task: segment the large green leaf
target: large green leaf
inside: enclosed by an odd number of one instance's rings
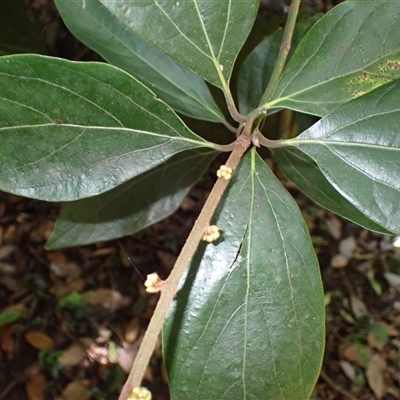
[[[266,107],[285,107],[315,115],[324,116],[341,104],[360,96],[388,82],[400,77],[400,1],[372,0],[357,1],[349,0],[338,5],[317,22],[299,45],[283,74],[272,101]]]
[[[169,374],[172,399],[228,399],[232,400],[255,399],[308,399],[318,376],[324,348],[324,307],[322,284],[318,265],[306,225],[295,202],[253,149],[244,157],[214,221],[222,231],[222,238],[214,244],[201,245],[169,313],[163,332],[165,362]]]
[[[124,21],[119,18],[108,9],[98,0],[85,0],[85,7],[82,7],[82,0],[56,0],[57,7],[64,21],[72,33],[88,46],[97,52],[110,63],[123,69],[134,76],[152,90],[178,112],[194,118],[218,122],[224,122],[224,116],[216,104],[205,82],[197,75],[179,65],[163,53],[150,45],[131,30]]]
[[[100,0],[114,15],[147,41],[161,50],[211,83],[228,92],[228,84],[236,57],[253,25],[259,4],[259,0],[248,0],[244,1],[224,0],[215,1],[205,0],[118,0]]]
[[[202,175],[217,153],[213,151],[200,149],[180,153],[158,167],[139,176],[105,193],[89,198],[63,204],[52,234],[45,246],[50,250],[62,247],[77,246],[120,237],[133,234],[173,213],[179,206],[191,187]]]
[[[400,234],[400,137],[399,133],[400,119],[400,80],[383,86],[355,100],[341,106],[332,113],[315,124],[296,138],[285,141],[288,145],[296,147],[314,160],[322,172],[335,189],[370,219],[393,233]]]
[[[295,148],[277,148],[272,150],[274,158],[285,175],[297,185],[299,189],[319,205],[367,229],[384,234],[392,234],[392,232],[388,231],[372,221],[357,209],[334,188],[325,177],[314,161],[305,154],[299,151]]]
[[[166,104],[156,98],[154,94],[128,74],[117,68],[103,63],[76,63],[60,59],[30,55],[0,57],[0,80],[1,84],[0,103],[0,189],[25,196],[53,201],[73,200],[100,194],[162,163],[175,154],[184,150],[201,147],[213,147],[209,143],[192,133]]]
[[[246,115],[258,106],[264,92],[270,79],[279,51],[282,42],[283,30],[280,29],[272,34],[264,38],[253,50],[244,61],[239,71],[237,84],[239,109],[242,114]],[[315,16],[311,17],[307,15],[297,22],[293,35],[290,52],[288,56],[288,61],[299,43],[306,33],[317,20],[320,16]]]

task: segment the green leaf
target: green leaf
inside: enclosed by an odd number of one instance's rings
[[[17,321],[22,318],[24,313],[14,309],[7,309],[9,310],[2,311],[0,314],[0,327],[11,324]]]
[[[335,7],[313,26],[298,47],[282,76],[272,101],[265,106],[269,108],[278,108],[285,107],[320,116],[326,115],[338,106],[350,100],[360,96],[390,81],[400,78],[400,1],[388,1],[365,0],[363,1],[346,1]]]
[[[271,35],[264,38],[253,50],[244,61],[240,69],[238,76],[238,98],[239,110],[245,116],[258,106],[259,103],[270,79],[280,48],[283,34],[283,30],[279,29]],[[320,16],[306,16],[298,21],[294,30],[291,48],[288,58],[288,61],[299,43],[306,33],[317,20]]]
[[[100,0],[108,9],[135,32],[147,41],[183,65],[196,73],[209,82],[227,92],[229,91],[228,84],[236,57],[249,33],[253,25],[259,5],[259,0],[236,1],[228,0],[213,1],[207,0],[122,0],[118,1]]]
[[[28,197],[54,201],[67,201],[93,196],[111,189],[135,176],[155,167],[181,151],[201,147],[212,147],[212,145],[191,132],[168,106],[156,98],[154,94],[128,74],[105,63],[77,63],[59,59],[32,55],[0,57],[0,79],[2,87],[0,101],[0,189]]]
[[[324,349],[324,299],[319,268],[305,223],[295,202],[253,149],[245,155],[213,223],[221,229],[222,237],[218,242],[200,246],[170,311],[163,331],[164,357],[169,374],[171,396],[175,399],[308,399],[318,376]]]
[[[203,174],[217,153],[209,150],[193,150],[176,155],[158,167],[139,176],[101,195],[63,204],[53,232],[46,245],[46,249],[51,250],[63,247],[77,246],[120,237],[133,234],[166,217],[177,209],[192,186]]]
[[[150,45],[131,30],[128,25],[109,10],[98,0],[86,0],[84,8],[81,0],[56,0],[58,10],[69,30],[86,45],[94,50],[110,63],[123,69],[134,76],[145,85],[150,88],[162,99],[178,112],[194,118],[217,122],[225,122],[224,116],[216,104],[205,82],[197,75],[179,65],[163,53]]]
[[[394,234],[372,221],[368,218],[356,208],[333,187],[325,177],[314,161],[305,154],[299,151],[295,148],[277,148],[272,150],[274,158],[285,175],[299,187],[299,189],[319,205],[367,229],[384,234]]]
[[[396,234],[400,234],[400,182],[399,178],[400,164],[400,137],[399,133],[400,115],[400,105],[399,101],[400,87],[400,80],[381,87],[356,100],[345,104],[301,134],[297,138],[285,141],[288,145],[296,147],[314,160],[327,179],[333,186],[340,193],[360,211],[377,224]]]

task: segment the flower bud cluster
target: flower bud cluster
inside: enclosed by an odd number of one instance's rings
[[[217,174],[218,178],[222,178],[226,180],[230,180],[232,176],[232,170],[231,168],[226,166],[227,165],[220,165],[222,166],[218,169]]]
[[[147,277],[146,281],[144,283],[145,289],[147,293],[155,293],[161,291],[160,284],[163,282],[156,272],[151,274],[148,274]]]
[[[210,225],[206,230],[203,235],[202,240],[207,242],[210,243],[215,241],[219,239],[220,235],[220,233],[219,228],[215,225]]]

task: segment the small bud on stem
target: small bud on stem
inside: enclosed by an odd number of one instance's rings
[[[149,293],[156,293],[160,291],[161,289],[162,283],[165,282],[161,280],[157,273],[147,274],[147,278],[144,284],[146,292]]]
[[[217,173],[217,177],[220,178],[222,178],[226,180],[230,180],[232,176],[232,170],[231,168],[226,166],[227,165],[223,165],[218,169]]]
[[[212,225],[208,227],[204,233],[202,240],[207,242],[210,243],[215,241],[219,239],[220,235],[220,233],[219,229],[216,225]]]

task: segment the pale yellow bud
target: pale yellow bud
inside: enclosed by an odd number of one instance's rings
[[[206,230],[203,235],[202,240],[210,243],[215,241],[219,239],[220,235],[220,233],[219,228],[215,225],[210,225]]]
[[[129,396],[128,400],[151,400],[152,398],[151,392],[146,388],[142,387],[135,387],[132,391],[130,396]]]
[[[218,169],[217,174],[218,178],[222,178],[226,180],[230,180],[232,176],[232,170],[231,168],[226,166],[227,165],[223,165]]]
[[[149,293],[155,293],[161,290],[160,288],[160,284],[162,281],[158,275],[157,273],[147,274],[147,278],[144,284],[146,292]]]

